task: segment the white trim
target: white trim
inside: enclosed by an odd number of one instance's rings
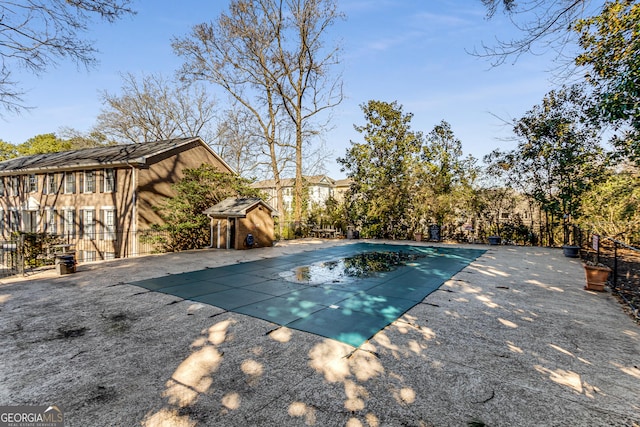
[[[111,167],[109,168],[103,168],[102,171],[102,177],[101,184],[102,182],[102,187],[99,192],[106,193],[112,193],[116,192],[116,169],[115,167]],[[107,185],[107,171],[111,171],[112,172],[113,180],[113,184],[112,189],[108,190],[106,189]]]
[[[95,169],[88,169],[80,172],[83,173],[83,177],[82,181],[83,183],[83,187],[81,193],[84,194],[90,194],[97,193],[97,184],[96,179],[97,175]],[[88,191],[87,188],[89,180],[88,181],[87,176],[90,172],[93,176],[92,180],[93,182],[93,191]]]
[[[57,215],[59,216],[55,207],[46,207],[44,211],[45,211],[46,215],[46,222],[42,225],[45,225],[43,232],[44,231],[51,234],[58,234],[58,229],[57,231],[58,226]],[[53,219],[54,225],[53,230],[50,229],[50,226]]]

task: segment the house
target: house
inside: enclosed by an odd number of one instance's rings
[[[346,193],[350,190],[353,179],[351,178],[347,178],[343,179],[334,181],[333,195],[334,199],[338,201],[338,202],[342,202],[345,198]]]
[[[247,249],[253,247],[263,247],[272,246],[275,239],[273,217],[278,214],[270,205],[259,198],[228,198],[203,212],[211,219],[211,246],[216,248],[233,249]]]
[[[349,188],[352,179],[345,179],[337,181],[325,175],[303,176],[304,186],[307,192],[307,201],[310,208],[315,206],[324,207],[327,200],[331,197],[339,201],[344,198],[344,194]],[[281,182],[283,197],[283,205],[285,212],[292,212],[294,196],[295,179],[289,178],[283,178]],[[267,202],[273,206],[278,206],[277,193],[274,179],[259,181],[253,184],[253,187],[261,190],[268,195]]]
[[[125,257],[140,254],[138,233],[163,222],[156,209],[161,201],[173,195],[172,185],[182,178],[184,169],[198,167],[207,162],[223,172],[235,173],[200,137],[192,137],[137,144],[117,145],[54,153],[27,156],[0,162],[0,232],[4,240],[14,231],[37,232],[63,235],[74,247],[79,261]]]

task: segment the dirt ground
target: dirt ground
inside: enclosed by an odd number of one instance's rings
[[[471,245],[488,251],[360,348],[210,306],[130,285],[137,280],[351,243],[308,239],[249,251],[203,250],[81,265],[77,273],[59,277],[51,270],[20,279],[2,280],[0,295],[0,405],[56,405],[63,410],[67,426],[463,426],[640,426],[640,327],[622,309],[612,294],[584,291],[584,273],[579,261],[563,257],[561,250],[529,247]]]

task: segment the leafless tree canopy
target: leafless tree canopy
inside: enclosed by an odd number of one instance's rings
[[[254,118],[246,109],[236,108],[232,108],[226,111],[222,120],[218,123],[217,132],[217,138],[215,144],[215,149],[236,172],[243,176],[248,178],[254,176],[261,175],[263,165],[261,152],[262,140],[259,129],[255,122]]]
[[[487,15],[489,19],[501,12],[508,16],[522,36],[507,40],[498,40],[494,43],[483,42],[482,47],[473,53],[479,56],[490,58],[494,66],[499,65],[510,59],[516,61],[522,54],[543,52],[549,50],[555,50],[560,54],[567,43],[575,40],[576,36],[571,29],[573,22],[594,12],[592,0],[481,0],[487,9]],[[596,2],[601,6],[601,2]]]
[[[98,118],[96,130],[110,138],[117,141],[134,143],[183,137],[200,136],[206,141],[212,141],[215,136],[213,122],[216,116],[216,103],[201,86],[195,85],[184,87],[168,80],[161,75],[144,75],[139,78],[129,73],[122,76],[123,84],[120,95],[103,92],[102,98],[105,106]]]
[[[0,58],[2,62],[0,66],[0,106],[6,111],[18,111],[22,108],[21,101],[22,92],[15,76],[17,70],[23,69],[36,74],[41,74],[62,59],[68,58],[85,67],[95,66],[97,53],[92,41],[83,38],[94,18],[99,18],[111,23],[125,15],[135,13],[129,6],[132,0],[2,0],[0,4]]]
[[[330,72],[332,66],[337,65],[339,48],[325,46],[327,29],[342,16],[337,10],[335,0],[233,0],[228,11],[212,22],[196,25],[187,37],[174,39],[173,46],[177,54],[186,60],[181,72],[182,79],[190,80],[206,80],[219,85],[254,117],[263,137],[264,149],[269,155],[272,173],[278,190],[283,164],[279,152],[293,150],[296,173],[295,218],[300,220],[302,204],[302,188],[303,146],[322,129],[322,125],[313,121],[320,113],[330,109],[342,100],[341,78]]]

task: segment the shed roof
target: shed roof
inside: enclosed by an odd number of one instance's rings
[[[277,216],[278,214],[276,210],[260,198],[238,198],[230,197],[207,209],[202,213],[214,217],[220,217],[224,218],[231,217],[245,217],[249,211],[257,205],[261,205],[270,211],[272,216]]]
[[[52,153],[40,154],[20,157],[0,162],[0,176],[18,172],[20,173],[77,168],[128,165],[146,165],[150,158],[195,142],[199,142],[211,151],[229,171],[234,171],[199,137],[189,137],[160,141],[99,147]]]

